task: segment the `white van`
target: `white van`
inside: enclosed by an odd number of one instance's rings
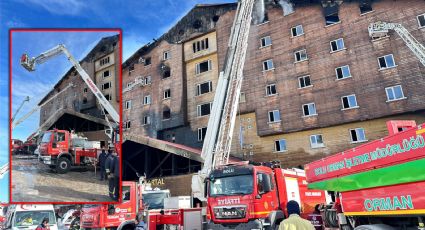
[[[29,230],[33,230],[37,228],[37,226],[41,224],[44,218],[49,218],[49,222],[48,225],[51,230],[58,230],[57,222],[53,205],[27,205],[23,204],[21,205],[10,205],[6,213],[6,219],[4,229],[18,230],[22,229]]]

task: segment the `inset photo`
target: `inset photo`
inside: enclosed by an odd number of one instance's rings
[[[40,202],[59,203],[107,203],[118,202],[121,194],[120,182],[121,174],[121,111],[121,64],[122,42],[120,29],[10,29],[10,36],[10,160],[10,203],[36,203]]]

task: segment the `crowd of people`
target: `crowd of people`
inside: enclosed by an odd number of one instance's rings
[[[104,181],[102,180],[107,180],[108,182],[108,187],[109,195],[113,200],[118,201],[119,197],[119,187],[120,165],[120,161],[119,157],[116,152],[111,149],[108,149],[107,154],[105,148],[103,148],[98,158],[98,160],[100,168],[100,176],[99,180]]]

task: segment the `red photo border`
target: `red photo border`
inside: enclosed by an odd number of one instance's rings
[[[9,100],[9,167],[9,204],[77,204],[118,204],[122,203],[122,150],[122,132],[123,134],[122,125],[122,45],[123,41],[122,36],[122,28],[10,28],[9,31]],[[110,202],[42,202],[13,202],[12,197],[12,173],[13,169],[12,160],[12,124],[11,120],[12,116],[12,32],[117,32],[119,35],[119,61],[118,66],[119,80],[119,107],[120,123],[119,125],[120,141],[119,145],[121,150],[119,154],[120,164],[120,169],[119,187],[120,195],[118,201]]]

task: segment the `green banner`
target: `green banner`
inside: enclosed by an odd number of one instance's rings
[[[331,179],[308,184],[308,189],[315,189],[333,191],[349,191],[384,186],[420,181],[425,181],[425,158],[408,162],[401,164],[354,174],[338,178]]]

